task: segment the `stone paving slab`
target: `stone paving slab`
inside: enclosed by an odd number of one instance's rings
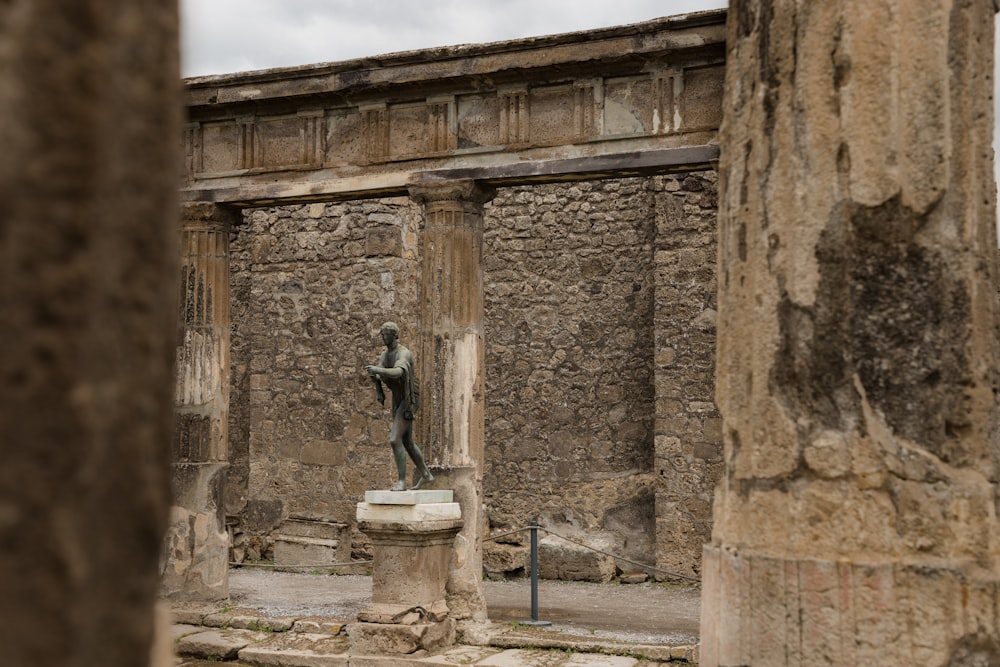
[[[192,634],[184,635],[178,639],[176,649],[178,654],[209,659],[230,660],[235,659],[239,651],[255,641],[260,641],[266,638],[267,634],[245,630],[228,629],[226,630],[206,630]]]
[[[221,628],[230,628],[254,630],[269,632],[284,632],[290,630],[297,619],[293,617],[266,617],[236,613],[215,613],[206,615],[201,623],[206,626]]]
[[[259,667],[347,667],[349,643],[346,637],[340,637],[323,633],[276,633],[252,644],[239,651],[239,658],[242,662]]]

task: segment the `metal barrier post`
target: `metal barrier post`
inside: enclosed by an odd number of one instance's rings
[[[523,625],[540,626],[550,626],[551,622],[538,620],[538,538],[537,536],[539,524],[534,519],[529,523],[530,535],[530,574],[531,596],[531,620],[522,622]]]

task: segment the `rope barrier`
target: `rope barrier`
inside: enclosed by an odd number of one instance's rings
[[[373,563],[373,559],[372,560],[356,561],[337,563],[329,563],[310,565],[279,565],[271,563],[266,563],[250,561],[238,562],[229,562],[229,566],[265,568],[274,568],[279,567],[283,569],[299,569],[303,568],[316,569],[343,567],[354,565],[368,565]]]
[[[700,583],[700,579],[661,568],[642,563],[593,547],[581,542],[565,536],[539,525],[538,528],[550,534],[587,549],[639,567],[669,576],[694,582]]]
[[[591,546],[551,530],[538,524],[537,529],[572,543],[590,550],[639,567],[641,568],[672,577],[689,581],[700,583],[700,579],[654,566],[638,562]],[[484,542],[497,540],[497,539],[522,532],[531,530],[530,525],[503,533],[484,538]]]

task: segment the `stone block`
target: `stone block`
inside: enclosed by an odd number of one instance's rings
[[[323,567],[350,560],[349,542],[342,539],[346,524],[296,517],[284,520],[272,537],[274,541],[274,562],[277,567],[310,566]]]
[[[375,256],[400,256],[402,253],[402,235],[400,227],[390,226],[385,226],[368,230],[365,248],[365,255],[370,257]]]
[[[368,490],[365,494],[365,502],[374,505],[409,505],[439,503],[454,503],[454,494],[452,490],[442,489],[440,490],[410,490],[404,491]]]
[[[276,567],[296,567],[309,566],[326,567],[338,562],[337,556],[340,545],[339,541],[314,538],[290,536],[278,534],[274,536],[274,563]]]
[[[358,622],[348,625],[348,631],[352,652],[358,654],[380,654],[403,655],[411,654],[419,650],[432,651],[450,646],[455,642],[455,620],[450,618],[438,623],[403,625]]]
[[[616,571],[614,559],[610,556],[598,553],[588,548],[549,534],[539,542],[539,576],[543,578],[576,581],[586,581],[602,583],[610,582]],[[601,539],[595,540],[591,539],[595,547],[607,551],[612,545],[609,540]]]
[[[416,522],[461,519],[461,511],[458,503],[447,502],[413,505],[375,505],[368,503],[358,503],[356,517],[358,521],[391,522]]]
[[[266,639],[240,650],[238,655],[241,663],[246,663],[259,667],[347,667],[349,642],[346,637],[336,637],[326,634],[283,633],[270,636]]]
[[[486,574],[492,577],[524,576],[528,568],[529,552],[527,547],[518,545],[492,543],[484,545],[483,560],[483,567]]]
[[[237,657],[239,651],[249,645],[255,640],[267,636],[261,633],[244,630],[210,630],[180,637],[177,643],[176,650],[179,655],[195,656],[210,660],[231,660]]]
[[[325,539],[330,540],[340,540],[347,525],[343,523],[296,517],[290,517],[281,523],[279,531],[282,535]]]
[[[339,635],[344,629],[345,625],[342,623],[331,621],[301,620],[296,620],[291,629],[293,632],[300,633],[318,634]]]

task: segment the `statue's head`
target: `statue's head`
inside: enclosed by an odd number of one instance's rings
[[[381,327],[381,336],[384,343],[391,348],[392,348],[399,337],[399,327],[392,321],[384,323]]]

